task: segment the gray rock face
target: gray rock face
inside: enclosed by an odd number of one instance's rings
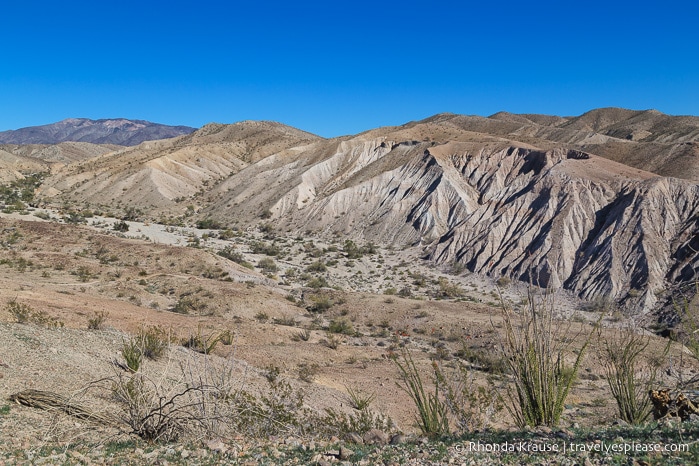
[[[452,142],[438,145],[426,142],[403,144],[384,139],[358,140],[339,143],[331,157],[308,159],[270,156],[263,166],[250,166],[224,183],[230,195],[222,201],[229,204],[243,194],[255,201],[273,203],[270,211],[284,228],[330,235],[338,233],[364,241],[374,241],[385,244],[425,246],[426,257],[440,264],[459,262],[470,271],[497,277],[505,276],[547,287],[566,288],[587,299],[604,298],[622,299],[631,296],[646,310],[656,305],[656,292],[671,284],[692,279],[699,249],[696,226],[699,215],[699,187],[693,182],[658,176],[577,150],[557,148],[548,151],[522,145]],[[274,178],[279,187],[266,185],[265,193],[251,193],[252,187]]]

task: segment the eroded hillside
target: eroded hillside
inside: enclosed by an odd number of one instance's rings
[[[488,118],[445,114],[397,127],[375,129],[358,135],[326,140],[273,122],[244,122],[233,125],[211,124],[187,136],[119,150],[57,168],[39,189],[43,203],[78,205],[118,215],[136,211],[140,217],[179,225],[207,220],[218,225],[245,228],[267,221],[285,233],[367,241],[397,248],[422,247],[423,257],[438,264],[459,264],[471,271],[497,278],[503,276],[551,287],[563,287],[586,299],[615,299],[647,311],[662,303],[674,286],[693,280],[697,254],[691,246],[697,209],[696,166],[688,157],[699,134],[697,117],[671,117],[654,111],[599,109],[574,118],[499,113]],[[683,179],[666,176],[681,174]]]

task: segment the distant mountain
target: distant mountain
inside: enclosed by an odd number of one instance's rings
[[[22,128],[15,130],[0,132],[0,144],[55,144],[68,141],[101,144],[112,144],[124,146],[135,146],[145,141],[171,138],[192,133],[196,128],[184,126],[169,126],[141,120],[115,119],[107,119],[93,120],[81,118],[71,118],[55,123],[46,125]]]

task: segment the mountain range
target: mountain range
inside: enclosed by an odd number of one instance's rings
[[[48,205],[81,205],[116,212],[136,207],[150,220],[214,219],[222,225],[241,228],[266,222],[289,234],[370,241],[397,248],[417,248],[424,258],[440,266],[458,264],[475,273],[524,281],[547,287],[562,287],[587,300],[614,299],[643,313],[667,305],[676,289],[695,280],[699,259],[699,117],[671,116],[652,110],[645,111],[605,108],[574,117],[500,113],[488,117],[442,114],[396,127],[377,128],[357,135],[327,139],[275,122],[246,121],[230,125],[209,124],[191,133],[171,139],[145,142],[132,147],[96,146],[79,156],[56,158],[77,148],[62,146],[51,151],[24,146],[0,147],[0,174],[4,156],[51,172],[39,189],[40,201]]]
[[[57,144],[63,142],[85,142],[99,144],[111,144],[129,146],[137,145],[145,141],[169,138],[191,133],[196,129],[185,126],[169,126],[141,120],[115,119],[106,119],[94,120],[82,118],[69,118],[56,123],[0,132],[0,144]]]

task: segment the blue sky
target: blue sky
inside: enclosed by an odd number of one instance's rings
[[[499,111],[576,115],[596,107],[654,108],[666,113],[699,115],[699,28],[696,24],[696,9],[690,1],[642,2],[544,2],[394,1],[277,2],[197,1],[45,2],[29,1],[3,3],[2,50],[0,57],[0,130],[50,123],[69,117],[104,118],[120,117],[199,127],[211,121],[230,123],[251,118],[278,121],[325,136],[351,134],[379,126],[400,124],[442,112],[489,115]]]

